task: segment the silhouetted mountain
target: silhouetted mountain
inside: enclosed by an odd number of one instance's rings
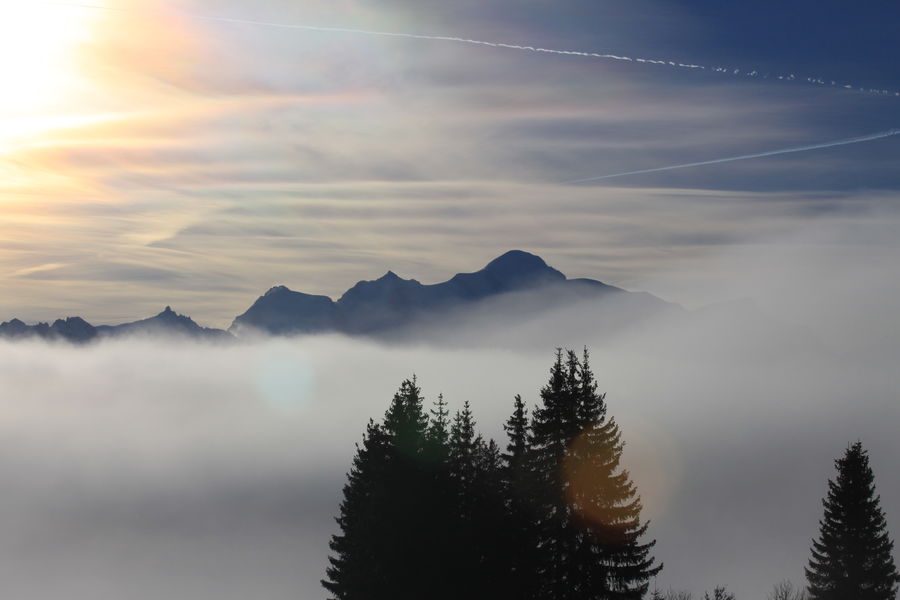
[[[334,330],[336,308],[334,302],[329,297],[310,295],[293,291],[284,286],[276,286],[267,291],[264,295],[257,299],[247,311],[235,319],[231,330],[245,326],[279,335],[299,333],[310,333]]]
[[[176,313],[168,305],[164,311],[154,317],[134,322],[117,325],[103,325],[95,327],[80,317],[70,317],[56,320],[51,326],[46,323],[39,323],[29,326],[17,318],[0,324],[0,338],[39,338],[53,340],[62,340],[74,343],[85,343],[103,337],[115,337],[129,335],[152,335],[186,337],[201,339],[232,339],[233,335],[223,330],[201,327],[190,318]]]
[[[160,335],[218,339],[232,337],[229,333],[222,330],[203,327],[199,325],[188,316],[178,314],[167,305],[164,310],[156,316],[134,322],[111,326],[101,326],[97,328],[101,335]]]
[[[358,282],[335,301],[326,296],[301,293],[282,286],[272,287],[242,314],[234,319],[230,331],[239,334],[256,332],[278,335],[336,332],[353,335],[377,335],[383,338],[412,338],[442,329],[453,329],[474,321],[504,330],[520,326],[536,314],[565,308],[575,303],[607,299],[604,306],[615,307],[614,317],[607,315],[605,322],[598,314],[593,322],[607,330],[677,307],[645,292],[631,292],[590,279],[569,279],[538,256],[514,249],[491,261],[480,271],[458,274],[444,282],[426,285],[412,279],[404,279],[391,271],[376,280]],[[222,330],[202,327],[189,317],[178,314],[167,306],[160,314],[146,319],[118,325],[92,325],[80,317],[61,318],[52,324],[40,323],[29,325],[17,319],[0,324],[0,338],[37,338],[83,343],[102,338],[130,335],[159,335],[218,340],[233,338],[232,334]]]
[[[272,288],[234,321],[230,331],[240,332],[254,330],[272,334],[314,333],[331,331],[352,334],[381,334],[400,331],[417,323],[439,320],[449,315],[482,308],[488,303],[495,306],[507,299],[519,306],[527,303],[530,312],[587,299],[597,299],[613,294],[632,299],[642,314],[674,306],[646,293],[633,293],[590,279],[569,279],[538,256],[515,249],[493,260],[481,270],[471,273],[459,273],[446,282],[425,285],[413,279],[404,279],[390,271],[377,280],[358,282],[335,302],[324,296],[314,296],[292,291],[283,286]]]
[[[97,328],[92,325],[80,317],[69,317],[64,320],[59,319],[54,322],[50,329],[53,335],[63,338],[70,341],[82,343],[94,339],[98,334]]]

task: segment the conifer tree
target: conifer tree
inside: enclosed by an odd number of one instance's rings
[[[449,451],[450,424],[449,417],[449,411],[442,394],[439,394],[438,398],[431,412],[431,418],[426,437],[431,451],[438,452],[441,458],[446,458],[442,455]]]
[[[475,430],[475,423],[469,402],[465,401],[462,411],[457,411],[451,428],[449,446],[449,457],[450,473],[456,487],[456,492],[460,500],[460,514],[466,519],[471,513],[471,505],[473,501],[473,489],[476,472],[476,456],[481,439]]]
[[[581,361],[574,352],[558,352],[548,383],[541,392],[542,404],[535,412],[532,426],[535,480],[541,488],[538,509],[539,546],[542,557],[539,597],[553,600],[576,599],[640,599],[647,593],[650,578],[661,570],[649,554],[655,542],[641,543],[648,526],[640,521],[641,504],[628,473],[620,468],[623,445],[618,427],[612,419],[607,420],[604,396],[598,393],[587,351]]]
[[[334,535],[329,545],[332,552],[326,572],[327,578],[321,582],[335,600],[351,600],[361,598],[379,598],[374,592],[381,583],[381,573],[386,572],[385,563],[391,560],[380,546],[380,540],[389,533],[383,521],[377,517],[377,508],[390,501],[384,484],[389,461],[390,443],[389,438],[381,426],[370,420],[361,445],[357,444],[357,452],[343,492],[344,498],[340,506],[340,512],[336,520],[340,528],[340,533]]]
[[[537,569],[539,562],[537,548],[539,539],[535,525],[534,492],[534,479],[532,475],[532,458],[531,435],[527,409],[521,395],[515,395],[513,413],[504,425],[508,440],[503,459],[503,478],[508,534],[505,539],[508,579],[506,598],[522,600],[532,597],[537,587]]]
[[[474,554],[473,558],[477,564],[474,586],[475,593],[469,593],[465,597],[498,600],[506,598],[509,590],[510,572],[509,557],[505,554],[508,547],[509,523],[506,517],[504,487],[502,477],[502,460],[499,448],[494,440],[478,441],[475,459],[475,478],[472,492],[474,497],[472,518],[473,544],[471,550]]]
[[[642,504],[628,471],[621,468],[620,461],[624,447],[619,428],[614,419],[606,419],[605,394],[598,394],[596,381],[590,366],[588,353],[586,349],[579,365],[576,393],[581,434],[570,443],[567,470],[569,482],[568,498],[584,536],[579,539],[575,575],[582,598],[639,599],[647,593],[650,578],[659,573],[662,567],[656,566],[650,551],[655,544],[654,540],[644,543],[640,541],[648,529],[648,524],[640,519]]]
[[[449,554],[450,558],[448,566],[454,577],[453,583],[462,597],[473,597],[479,592],[478,585],[481,581],[484,543],[483,532],[479,530],[479,520],[482,500],[478,487],[482,482],[478,474],[481,449],[484,443],[475,430],[476,426],[470,404],[466,402],[461,411],[457,411],[450,429],[448,466],[453,500],[453,533]]]
[[[433,598],[449,598],[444,580],[451,576],[444,569],[439,553],[422,550],[440,543],[438,524],[444,524],[449,515],[437,514],[439,494],[434,482],[434,463],[428,460],[427,443],[428,420],[416,379],[404,381],[393,398],[382,425],[371,424],[349,475],[338,520],[341,531],[332,538],[330,564],[323,586],[338,600],[419,600],[424,590],[434,587]]]
[[[571,581],[567,581],[566,568],[572,559],[572,551],[576,535],[565,493],[566,482],[563,476],[562,469],[573,429],[578,427],[573,415],[575,406],[569,374],[564,363],[562,350],[558,348],[555,362],[551,368],[549,381],[540,392],[542,403],[534,410],[532,423],[533,445],[533,475],[535,488],[534,501],[540,563],[538,568],[539,580],[536,597],[551,600],[560,600],[572,596]]]
[[[900,579],[892,557],[893,544],[888,533],[884,514],[880,507],[880,498],[876,493],[873,473],[869,465],[868,454],[858,442],[848,448],[843,457],[836,460],[837,478],[829,480],[827,496],[823,501],[824,516],[820,523],[820,536],[813,543],[809,565],[806,572],[811,600],[895,600]]]

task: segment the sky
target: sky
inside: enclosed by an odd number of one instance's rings
[[[900,137],[807,152],[573,185],[566,181],[836,140],[897,128],[900,97],[806,83],[806,77],[851,84],[855,88],[900,91],[897,39],[892,30],[900,9],[890,3],[762,2],[733,6],[701,1],[510,2],[356,1],[95,0],[87,3],[39,1],[5,5],[0,34],[0,72],[6,81],[0,105],[0,285],[0,318],[47,319],[76,314],[101,324],[155,315],[167,304],[207,325],[224,326],[275,284],[335,297],[360,279],[374,279],[389,270],[430,283],[476,269],[511,247],[533,251],[570,276],[587,276],[697,307],[729,296],[707,273],[719,255],[820,219],[837,222],[874,209],[891,220],[900,182]],[[271,27],[211,18],[444,36],[726,67],[728,73],[438,41]]]

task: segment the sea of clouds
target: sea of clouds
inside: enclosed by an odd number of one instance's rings
[[[220,600],[254,598],[268,600],[325,598],[320,585],[345,473],[369,417],[380,418],[399,382],[415,373],[429,401],[442,392],[454,409],[469,399],[484,433],[499,437],[515,393],[535,403],[557,346],[588,347],[611,413],[621,425],[627,445],[624,458],[642,494],[658,558],[667,565],[655,584],[696,593],[724,583],[742,599],[763,598],[775,582],[787,578],[800,584],[834,459],[857,438],[868,448],[892,534],[900,536],[900,481],[896,479],[899,451],[900,284],[897,218],[868,212],[818,221],[789,235],[735,247],[708,264],[710,289],[736,300],[609,329],[617,308],[581,304],[512,325],[485,313],[441,336],[432,329],[423,341],[382,343],[334,336],[263,340],[224,345],[148,339],[114,340],[82,347],[34,342],[0,343],[0,579],[9,598],[92,600],[100,598]]]

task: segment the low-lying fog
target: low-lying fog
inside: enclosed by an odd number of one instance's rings
[[[745,245],[705,266],[710,297],[748,297],[753,299],[624,328],[610,337],[597,325],[597,307],[580,306],[505,330],[492,329],[481,319],[452,335],[452,344],[387,345],[336,337],[260,341],[222,347],[166,341],[112,341],[85,347],[20,342],[0,344],[0,578],[9,598],[91,600],[107,598],[212,600],[325,598],[320,584],[345,472],[368,418],[381,416],[400,381],[415,372],[429,400],[443,392],[453,408],[470,399],[482,430],[497,437],[516,393],[535,403],[557,346],[588,347],[611,413],[620,422],[627,445],[624,456],[643,496],[664,569],[656,584],[695,592],[724,583],[742,599],[763,599],[775,582],[787,578],[800,584],[834,459],[857,438],[868,448],[893,537],[900,538],[900,435],[900,318],[900,235],[876,216],[863,214],[835,228],[824,224],[768,244]]]

